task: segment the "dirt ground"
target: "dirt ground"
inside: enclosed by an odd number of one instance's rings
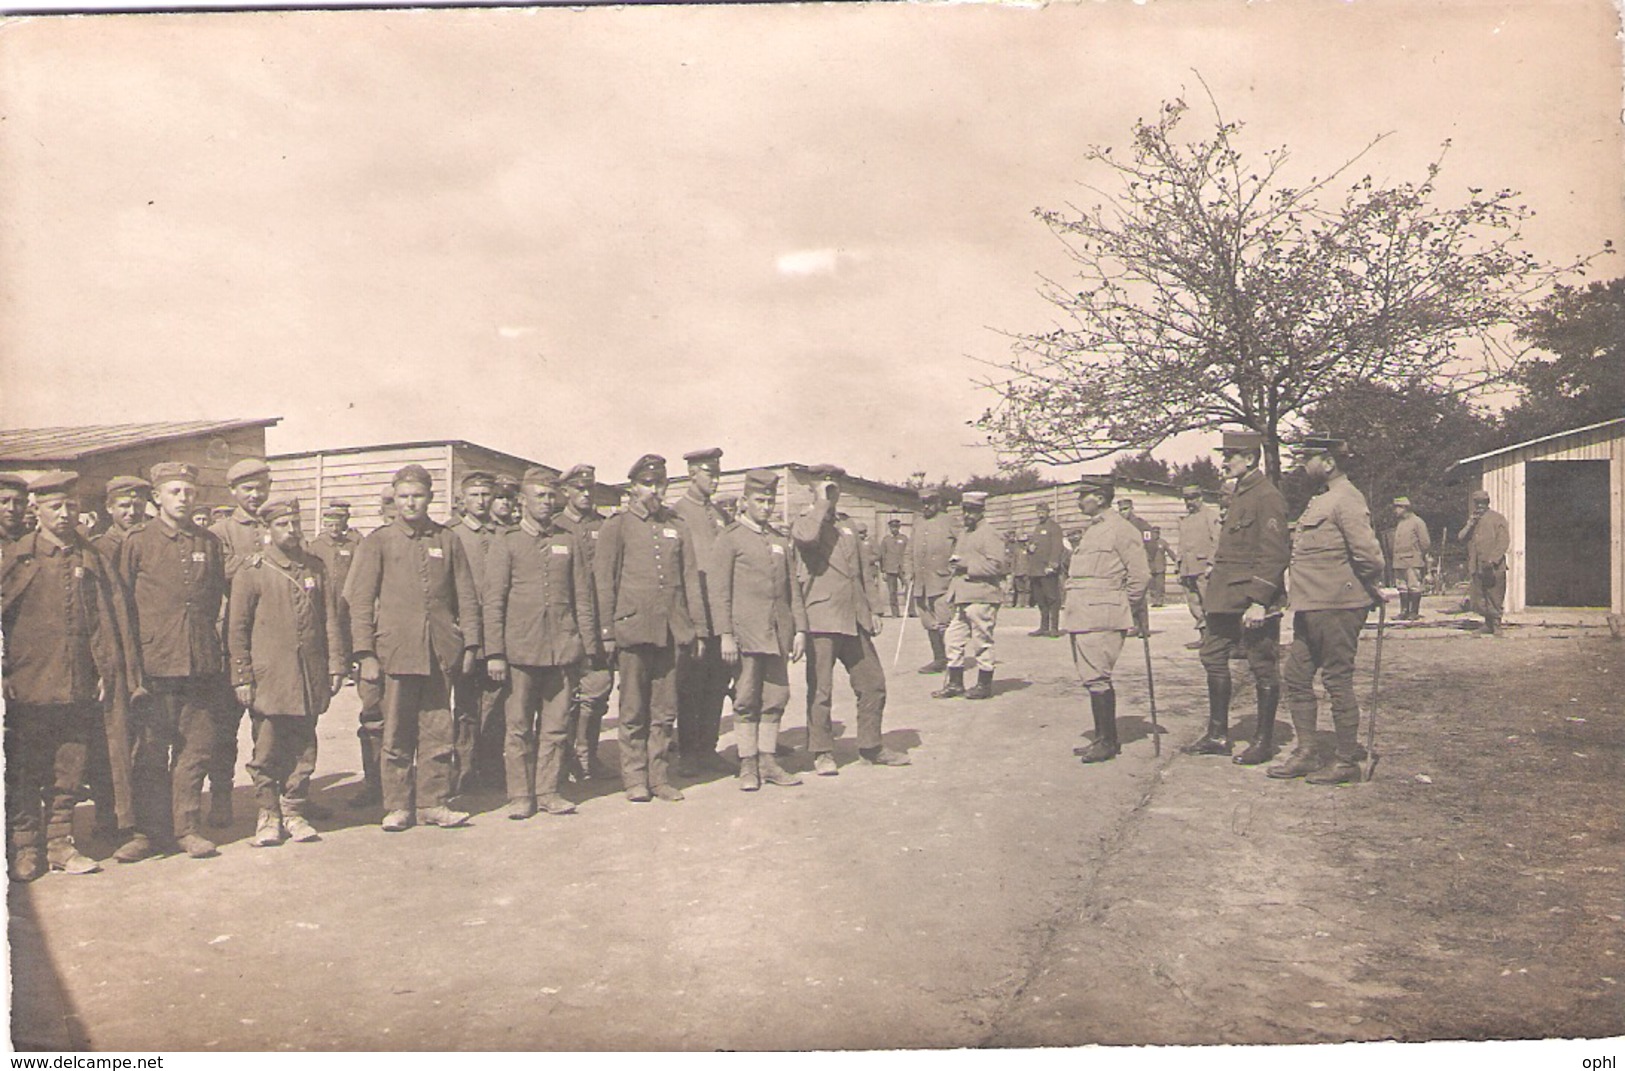
[[[251,791],[240,775],[235,823],[215,860],[164,858],[85,877],[52,876],[10,891],[14,1044],[21,1049],[783,1049],[1325,1042],[1350,1040],[1622,1035],[1621,992],[1625,647],[1597,629],[1515,629],[1502,639],[1470,638],[1445,617],[1387,631],[1375,781],[1326,789],[1179,752],[1205,719],[1205,690],[1183,607],[1155,610],[1154,659],[1163,751],[1153,755],[1141,648],[1131,644],[1118,670],[1125,754],[1112,763],[1083,768],[1071,754],[1089,715],[1061,641],[1028,637],[1036,611],[1006,609],[999,628],[999,689],[991,702],[930,701],[924,637],[910,621],[887,707],[887,743],[913,755],[908,769],[862,767],[847,730],[840,776],[746,796],[726,777],[693,785],[686,802],[633,805],[608,787],[583,799],[579,815],[507,822],[486,798],[471,828],[382,834],[376,812],[342,812],[318,844],[250,849]],[[337,806],[355,778],[354,693],[346,690],[323,722],[319,796]],[[1375,630],[1362,643],[1361,699],[1369,698]],[[787,721],[789,742],[804,742],[799,686]],[[1252,728],[1250,697],[1236,703],[1243,733]],[[878,641],[890,663],[898,621]],[[1237,697],[1251,696],[1239,663]]]

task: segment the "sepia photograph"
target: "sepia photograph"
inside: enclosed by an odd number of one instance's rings
[[[970,1049],[1101,1066],[1508,1057],[1526,1065],[1614,1068],[1625,1024],[1625,56],[1617,0],[1108,0],[935,3],[857,2],[123,10],[10,7],[0,18],[0,565],[10,1051],[40,1054],[305,1054],[770,1053],[916,1061]]]

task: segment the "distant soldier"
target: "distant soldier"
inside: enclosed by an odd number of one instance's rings
[[[639,458],[629,471],[629,506],[603,523],[594,557],[600,626],[606,648],[613,650],[620,678],[619,743],[624,791],[631,802],[647,802],[653,797],[675,802],[685,797],[670,781],[669,755],[678,702],[676,672],[677,649],[700,636],[695,618],[704,612],[693,538],[687,525],[661,503],[668,483],[664,457],[648,454]]]
[[[8,472],[0,474],[0,546],[18,539],[27,533],[26,519],[28,511],[28,481],[20,475]]]
[[[473,671],[457,680],[454,691],[454,745],[455,761],[451,793],[455,797],[474,790],[479,783],[491,789],[502,789],[505,763],[504,701],[508,688],[506,676],[498,679],[487,674],[483,659],[477,659]],[[486,471],[471,471],[463,477],[460,486],[463,516],[450,528],[460,539],[473,576],[476,591],[483,597],[486,565],[492,546],[506,528],[494,520],[492,508],[496,493],[496,477]]]
[[[1221,522],[1218,510],[1205,504],[1202,487],[1192,484],[1181,489],[1187,514],[1180,519],[1177,531],[1178,547],[1178,573],[1189,610],[1200,633],[1206,629],[1204,595],[1212,556],[1220,537]],[[1185,646],[1191,649],[1200,649],[1202,642],[1201,636]]]
[[[1030,581],[1028,571],[1031,554],[1030,544],[1025,534],[1011,534],[1006,537],[1007,551],[1006,557],[1011,580],[1010,587],[1010,607],[1017,608],[1033,604]]]
[[[129,645],[135,643],[125,593],[111,566],[76,529],[78,509],[73,472],[47,472],[31,482],[38,528],[7,544],[0,559],[0,601],[5,639],[3,672],[4,698],[5,807],[8,831],[8,871],[13,882],[32,881],[48,868],[76,875],[96,872],[100,865],[79,852],[72,837],[74,808],[90,751],[108,754],[121,826],[133,824],[130,797],[130,755],[124,717],[130,689],[140,685],[139,662]]]
[[[697,638],[679,647],[677,655],[678,714],[676,727],[680,775],[693,778],[706,770],[734,773],[733,767],[717,753],[722,709],[732,676],[721,657],[720,646],[710,619],[708,576],[711,546],[730,519],[711,501],[720,476],[722,449],[708,448],[684,454],[690,480],[684,493],[670,508],[685,523],[692,540],[703,603],[690,607]]]
[[[1473,609],[1485,618],[1480,635],[1493,636],[1498,634],[1503,612],[1507,572],[1506,555],[1510,547],[1510,526],[1503,515],[1489,508],[1491,498],[1486,490],[1478,489],[1471,493],[1471,514],[1458,539],[1467,544],[1467,568],[1469,579],[1469,595]]]
[[[495,680],[511,683],[505,707],[505,747],[507,818],[522,821],[541,811],[554,816],[574,813],[575,807],[560,795],[564,759],[573,753],[568,717],[583,661],[602,650],[587,556],[571,532],[553,523],[562,499],[558,479],[549,469],[531,468],[521,478],[522,517],[518,527],[502,534],[491,546],[482,595],[486,671]]]
[[[793,547],[787,536],[771,525],[779,476],[770,470],[752,470],[746,474],[740,514],[714,542],[709,572],[711,604],[724,662],[739,669],[734,702],[735,733],[740,759],[740,789],[755,792],[763,782],[778,786],[798,786],[802,781],[778,766],[776,751],[781,720],[789,699],[788,662],[799,661],[805,653],[808,625],[804,603],[792,570]]]
[[[357,734],[363,766],[363,780],[361,788],[346,801],[349,807],[358,809],[380,806],[383,802],[381,761],[384,720],[383,707],[384,687],[382,678],[370,681],[361,676],[359,663],[351,646],[354,634],[351,618],[351,576],[347,573],[344,583],[336,586],[340,596],[340,614],[345,626],[344,640],[350,657],[359,705]],[[392,490],[385,490],[379,497],[380,529],[394,522],[396,514]],[[353,565],[360,543],[359,538],[350,560]]]
[[[1400,496],[1394,499],[1393,504],[1398,520],[1393,533],[1391,562],[1397,586],[1400,590],[1401,610],[1397,620],[1419,620],[1421,600],[1425,590],[1424,577],[1431,540],[1426,523],[1415,513],[1408,497]]]
[[[1353,682],[1359,636],[1372,606],[1385,600],[1379,587],[1384,567],[1383,552],[1371,524],[1366,498],[1350,483],[1342,469],[1343,441],[1326,438],[1307,438],[1291,448],[1307,475],[1322,487],[1300,515],[1292,542],[1290,587],[1293,616],[1293,639],[1284,674],[1297,745],[1287,762],[1268,771],[1272,778],[1304,777],[1314,784],[1337,784],[1362,780],[1359,761],[1366,755],[1358,743],[1359,709]],[[1336,743],[1334,761],[1329,766],[1315,739],[1318,715],[1314,676],[1318,670],[1330,697]]]
[[[490,515],[492,523],[499,529],[505,530],[517,527],[521,514],[518,500],[520,489],[520,481],[512,476],[499,475],[494,478],[494,488],[490,506]]]
[[[913,574],[916,610],[932,649],[932,660],[917,671],[922,674],[943,673],[947,667],[945,632],[953,613],[946,597],[953,570],[949,560],[953,552],[956,531],[952,520],[942,512],[943,503],[941,491],[927,488],[920,493],[921,513],[913,534]]]
[[[1040,610],[1040,626],[1031,635],[1055,638],[1062,635],[1059,621],[1062,602],[1061,578],[1064,574],[1065,545],[1061,527],[1051,517],[1050,504],[1041,502],[1036,505],[1037,520],[1029,536],[1030,555],[1027,568],[1029,589],[1033,600]]]
[[[1279,646],[1280,624],[1285,605],[1285,573],[1290,559],[1285,500],[1261,467],[1263,436],[1254,430],[1224,431],[1220,450],[1224,474],[1235,481],[1235,488],[1212,559],[1212,567],[1204,590],[1205,628],[1200,656],[1206,675],[1210,716],[1203,736],[1184,750],[1209,756],[1231,753],[1229,717],[1233,685],[1229,662],[1240,652],[1253,672],[1257,704],[1257,728],[1254,741],[1234,761],[1253,766],[1267,761],[1273,753],[1273,734],[1280,696]]]
[[[320,519],[321,531],[308,542],[308,551],[322,561],[330,587],[336,592],[343,592],[361,538],[349,525],[351,506],[347,500],[333,499],[322,509]],[[341,635],[347,633],[347,617],[341,603],[340,610]],[[343,646],[346,651],[348,642],[346,635]]]
[[[858,540],[861,559],[863,563],[865,582],[869,587],[871,606],[876,608],[877,613],[883,587],[880,575],[879,551],[875,543],[871,541],[867,524],[860,520],[852,520],[852,528]]]
[[[736,519],[740,511],[738,495],[721,495],[715,497],[713,501],[716,506],[729,523]]]
[[[1002,582],[1007,568],[1003,537],[985,521],[986,492],[964,492],[962,503],[964,526],[950,560],[954,572],[947,595],[954,614],[945,636],[949,676],[944,688],[932,693],[934,698],[962,697],[973,700],[991,698],[995,666],[994,635],[1002,594]],[[973,661],[978,671],[977,682],[967,690],[964,685],[964,672]]]
[[[1073,664],[1090,698],[1095,734],[1089,746],[1074,750],[1085,764],[1108,761],[1120,753],[1116,719],[1116,696],[1111,675],[1126,638],[1134,626],[1137,606],[1145,600],[1150,575],[1139,531],[1123,516],[1109,510],[1115,490],[1110,477],[1085,477],[1078,487],[1078,503],[1085,525],[1069,560],[1066,587],[1065,628],[1069,634]]]
[[[151,490],[150,482],[135,476],[117,476],[109,481],[104,492],[104,505],[111,525],[91,541],[110,569],[116,573],[120,549],[129,532],[144,521]],[[119,833],[119,821],[116,814],[116,796],[110,751],[123,751],[126,771],[131,760],[131,742],[127,735],[121,743],[113,739],[109,749],[93,746],[88,753],[86,776],[95,810],[94,833],[102,838],[111,837]],[[133,609],[130,605],[127,585],[119,577],[118,590],[126,605],[126,618],[133,618]],[[139,638],[130,634],[125,637],[126,652],[133,659],[137,659]],[[133,682],[139,677],[139,670],[129,674]],[[105,721],[98,721],[98,732],[105,727]]]
[[[259,811],[252,846],[276,846],[286,839],[307,843],[321,838],[305,814],[311,771],[298,769],[306,756],[314,757],[317,719],[341,687],[347,673],[336,594],[320,558],[303,550],[299,500],[283,497],[266,503],[259,512],[268,532],[265,548],[241,562],[234,576],[229,604],[228,644],[235,697],[249,710],[254,753],[247,766],[255,791]]]
[[[104,495],[104,506],[111,524],[92,540],[97,549],[108,562],[116,561],[119,549],[130,531],[146,519],[146,509],[152,490],[149,481],[133,476],[116,476],[107,483]]]
[[[225,475],[235,504],[225,516],[216,518],[209,530],[220,540],[225,553],[225,571],[228,594],[236,572],[247,559],[260,553],[266,544],[266,530],[258,512],[267,500],[272,482],[268,463],[260,458],[245,458],[232,464]],[[211,802],[208,820],[211,827],[224,828],[232,823],[232,795],[238,756],[238,740],[244,709],[228,691],[216,721],[217,733],[209,775]]]
[[[159,516],[131,530],[122,546],[118,571],[130,588],[138,630],[145,686],[152,699],[134,720],[133,785],[137,837],[125,845],[121,861],[136,861],[178,840],[179,848],[196,859],[216,855],[216,846],[201,835],[202,793],[219,734],[217,713],[227,690],[224,655],[218,627],[227,592],[224,550],[218,538],[192,523],[198,471],[189,464],[166,462],[154,466],[150,473]]]
[[[597,750],[613,684],[612,662],[603,651],[600,642],[589,647],[572,700],[569,722],[573,756],[565,756],[573,774],[579,780],[606,779],[611,773],[600,761]],[[597,474],[592,465],[578,464],[567,471],[560,481],[565,503],[563,510],[552,518],[554,524],[575,536],[578,549],[585,558],[589,574],[590,595],[602,632],[603,622],[596,612],[603,599],[598,592],[594,565],[598,539],[606,518],[595,509],[592,498]]]
[[[460,538],[427,515],[433,496],[431,476],[423,467],[412,463],[395,472],[392,483],[397,519],[363,539],[349,580],[352,645],[362,681],[383,682],[382,788],[386,812],[381,827],[387,832],[403,831],[417,822],[444,827],[463,826],[469,816],[448,806],[454,769],[452,687],[458,675],[472,672],[481,643],[481,624],[473,577]]]
[[[807,611],[810,640],[807,655],[808,715],[809,744],[817,774],[831,777],[839,773],[833,753],[832,703],[834,662],[843,663],[856,697],[858,753],[866,764],[888,766],[909,765],[908,757],[882,746],[882,724],[886,693],[885,671],[871,639],[882,629],[882,620],[873,614],[856,535],[849,526],[834,519],[844,470],[834,465],[815,465],[806,470],[814,480],[815,499],[795,520],[790,530],[798,555],[797,574]],[[935,558],[916,555],[916,569],[935,573]],[[939,598],[946,605],[946,586]],[[941,565],[952,570],[945,557]]]
[[[1163,540],[1160,527],[1153,526],[1145,544],[1151,576],[1151,583],[1149,591],[1150,606],[1159,607],[1165,605],[1167,573],[1170,551],[1168,544]]]
[[[1118,511],[1122,517],[1130,522],[1140,534],[1143,550],[1149,563],[1151,555],[1151,524],[1134,512],[1134,503],[1132,499],[1124,498],[1117,500]],[[1137,610],[1135,626],[1137,632],[1144,634],[1149,632],[1148,604],[1142,603]]]
[[[887,523],[888,534],[881,540],[879,548],[879,565],[887,590],[889,614],[896,619],[909,609],[900,610],[900,598],[907,596],[907,578],[910,565],[910,540],[901,531],[902,519],[893,517]]]

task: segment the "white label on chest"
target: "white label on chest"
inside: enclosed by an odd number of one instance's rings
[[[338,555],[346,557],[351,556],[352,552],[348,549],[341,549],[338,551]]]
[[[191,560],[195,563],[207,563],[207,553],[202,551],[194,551],[191,555]]]
[[[444,558],[444,553],[443,548],[437,547],[431,547],[427,549],[427,553],[430,558],[439,559]]]
[[[591,540],[597,540],[599,535],[599,531],[595,529],[589,533]]]
[[[82,579],[84,575],[84,568],[81,566],[75,566],[73,569],[73,575],[75,579]]]
[[[559,556],[568,556],[569,552],[569,548],[567,546],[555,545],[550,547],[551,554]]]
[[[316,586],[316,581],[314,577],[306,577],[303,581],[303,587],[308,591],[314,591]]]
[[[677,538],[678,534],[676,530],[671,528],[664,528],[662,531],[662,535],[667,538]]]
[[[773,554],[782,555],[785,553],[784,548],[778,544],[770,544],[770,550]]]

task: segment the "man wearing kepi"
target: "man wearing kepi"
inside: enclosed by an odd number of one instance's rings
[[[1469,593],[1472,607],[1485,618],[1480,635],[1493,636],[1498,634],[1503,611],[1507,574],[1506,555],[1510,545],[1510,528],[1506,517],[1490,508],[1490,497],[1487,491],[1478,488],[1471,493],[1470,519],[1459,535],[1459,540],[1467,544],[1468,558]]]
[[[1206,618],[1204,598],[1209,567],[1222,530],[1218,511],[1204,502],[1203,491],[1200,486],[1192,484],[1182,488],[1186,513],[1179,521],[1177,531],[1177,564],[1180,583],[1185,592],[1187,605],[1199,632],[1205,634]],[[1186,646],[1193,649],[1202,647],[1201,636]]]
[[[882,746],[882,723],[886,694],[885,673],[871,638],[881,633],[881,620],[872,612],[860,549],[850,523],[835,520],[843,470],[833,465],[815,465],[806,470],[814,479],[815,500],[795,519],[790,530],[798,555],[797,575],[808,617],[809,638],[807,661],[809,747],[813,754],[815,772],[826,777],[839,774],[833,753],[832,698],[835,661],[843,663],[856,697],[858,750],[865,764],[891,766],[909,765],[909,758]]]
[[[763,782],[778,786],[799,785],[801,780],[783,770],[775,758],[780,724],[789,696],[787,662],[799,661],[804,656],[808,623],[800,589],[792,573],[793,548],[788,538],[769,523],[775,507],[778,476],[770,470],[752,470],[746,474],[739,518],[726,528],[713,545],[709,594],[724,663],[739,670],[733,707],[740,760],[740,789],[755,792]]]
[[[1029,537],[1030,554],[1027,565],[1032,602],[1040,609],[1040,626],[1030,636],[1060,637],[1059,619],[1061,606],[1061,577],[1065,545],[1061,528],[1051,517],[1050,505],[1041,502],[1036,506],[1037,520]]]
[[[152,486],[147,480],[132,476],[116,476],[107,483],[104,493],[104,507],[111,522],[110,527],[90,541],[112,571],[116,573],[120,549],[129,532],[144,520]],[[131,753],[128,736],[121,740],[110,739],[109,748],[91,747],[88,754],[86,777],[95,809],[94,830],[98,836],[111,837],[119,833],[114,781],[111,765],[113,751],[123,751],[124,770],[128,771]],[[137,637],[129,634],[125,639],[127,657],[138,664]],[[134,614],[129,608],[127,587],[120,578],[117,590],[125,603],[127,619]],[[98,723],[98,738],[106,734],[104,720]],[[139,669],[134,669],[130,675],[131,680],[139,679]]]
[[[925,630],[932,650],[932,660],[918,670],[922,674],[942,673],[947,667],[945,633],[951,617],[951,606],[946,597],[952,570],[949,560],[954,548],[955,528],[950,518],[942,512],[943,503],[941,491],[926,489],[920,493],[921,517],[916,523],[913,539],[913,573],[915,588],[915,602],[920,622]]]
[[[286,839],[307,843],[321,839],[304,814],[310,771],[299,772],[300,758],[313,751],[316,721],[343,683],[348,670],[340,631],[337,596],[321,560],[303,549],[299,500],[290,497],[269,501],[259,512],[269,535],[266,548],[241,563],[233,579],[227,622],[235,698],[249,710],[254,751],[248,767],[259,807],[253,846],[276,846]]]
[[[958,540],[951,561],[954,572],[947,595],[953,616],[945,635],[949,677],[944,687],[932,693],[934,698],[952,698],[958,696],[974,700],[991,698],[994,672],[994,631],[1003,594],[1002,583],[1006,572],[1005,543],[1001,535],[985,522],[986,492],[965,492],[962,501],[964,528]],[[978,670],[977,682],[967,690],[964,685],[964,673],[973,662]]]
[[[1229,662],[1238,649],[1243,652],[1256,682],[1257,728],[1254,740],[1235,761],[1246,766],[1266,762],[1273,753],[1273,734],[1280,696],[1279,647],[1280,621],[1285,601],[1284,579],[1289,557],[1285,499],[1260,467],[1263,437],[1258,431],[1224,431],[1220,450],[1225,477],[1235,481],[1233,499],[1223,521],[1202,598],[1206,625],[1199,655],[1206,674],[1210,716],[1203,736],[1185,749],[1188,754],[1229,755],[1231,748],[1229,717],[1233,686]]]
[[[27,514],[28,480],[18,474],[0,471],[0,547],[21,538],[26,532],[25,521]]]
[[[900,598],[907,595],[907,573],[909,565],[910,540],[901,531],[901,518],[892,518],[887,523],[888,534],[879,543],[879,565],[886,585],[890,616],[896,618],[907,612],[909,608],[901,605]]]
[[[474,671],[460,678],[454,689],[454,750],[456,758],[452,790],[453,797],[473,790],[478,784],[500,788],[504,770],[504,704],[506,682],[488,676],[482,659],[476,661]],[[499,527],[492,517],[492,504],[496,494],[496,478],[488,472],[472,471],[461,480],[462,517],[452,528],[462,543],[474,579],[476,591],[483,593],[487,560],[495,539],[508,528]]]
[[[383,682],[382,783],[385,811],[382,827],[387,832],[401,832],[417,822],[447,827],[464,825],[469,816],[448,806],[454,769],[452,687],[459,674],[472,672],[481,641],[481,622],[472,573],[459,537],[427,516],[433,496],[431,476],[423,467],[412,463],[396,472],[392,481],[396,519],[363,539],[352,568],[349,593],[353,648],[362,681]]]
[[[1361,780],[1360,762],[1365,753],[1358,743],[1359,709],[1353,682],[1359,634],[1373,605],[1385,600],[1379,589],[1384,566],[1383,551],[1371,524],[1366,498],[1351,484],[1342,468],[1343,443],[1338,439],[1308,438],[1293,446],[1293,453],[1307,474],[1321,487],[1300,516],[1292,543],[1290,583],[1294,634],[1284,673],[1288,703],[1298,744],[1286,763],[1268,770],[1271,778],[1305,777],[1312,784],[1336,784]],[[1336,742],[1334,760],[1328,767],[1316,741],[1317,703],[1313,677],[1318,670],[1330,695]]]
[[[216,711],[227,688],[218,622],[227,591],[223,548],[218,538],[193,523],[198,473],[190,464],[165,462],[150,470],[159,517],[132,530],[121,548],[118,571],[130,589],[139,637],[145,685],[152,699],[134,720],[133,781],[137,836],[123,848],[121,861],[143,858],[177,837],[180,848],[196,859],[215,855],[216,846],[200,834],[203,789],[218,737]]]
[[[6,706],[4,730],[5,782],[9,873],[13,881],[32,881],[48,868],[74,874],[94,873],[100,866],[77,850],[72,837],[74,805],[91,750],[107,752],[120,827],[134,824],[130,814],[130,760],[124,718],[128,688],[139,683],[139,670],[127,645],[134,643],[125,593],[111,566],[76,529],[78,506],[74,473],[48,472],[30,482],[39,527],[7,545],[0,560],[0,603],[5,641],[3,675]]]
[[[564,758],[571,753],[569,714],[583,660],[602,650],[587,558],[573,534],[554,523],[562,497],[557,479],[548,469],[530,468],[521,479],[521,519],[518,526],[495,539],[487,562],[482,600],[487,673],[496,681],[507,683],[505,748],[507,817],[525,820],[540,810],[553,815],[570,814],[576,809],[559,794]]]
[[[613,650],[620,679],[619,738],[624,792],[631,802],[647,802],[653,797],[672,802],[683,800],[683,793],[670,783],[670,747],[677,710],[676,663],[678,646],[692,642],[700,634],[695,619],[704,612],[693,539],[687,526],[661,503],[667,486],[666,461],[660,455],[648,454],[638,459],[629,471],[629,506],[603,523],[594,557],[600,626],[606,648]]]
[[[1139,530],[1124,516],[1109,509],[1115,489],[1110,477],[1085,477],[1078,488],[1078,502],[1084,524],[1069,562],[1065,591],[1065,631],[1069,633],[1073,663],[1090,697],[1095,734],[1089,747],[1074,749],[1085,765],[1110,760],[1120,753],[1116,719],[1116,695],[1111,676],[1126,637],[1133,628],[1146,597],[1150,574]]]
[[[721,712],[731,678],[729,667],[724,663],[711,619],[708,573],[712,544],[730,520],[711,500],[720,476],[722,449],[712,448],[685,453],[689,476],[688,487],[671,508],[688,528],[694,544],[703,605],[692,607],[698,637],[691,643],[679,646],[677,674],[678,698],[677,736],[681,775],[692,777],[707,769],[731,773],[733,769],[716,751],[720,734]]]
[[[209,529],[220,541],[225,553],[225,567],[228,596],[231,583],[242,563],[262,550],[266,540],[265,527],[258,513],[268,498],[271,481],[269,464],[261,458],[245,458],[232,464],[225,475],[234,504],[229,513],[216,519]],[[223,698],[223,709],[217,712],[217,734],[209,775],[211,802],[208,820],[211,826],[219,828],[229,826],[232,820],[232,792],[238,756],[238,736],[244,711],[228,692]],[[223,617],[220,623],[224,640],[225,622]]]
[[[1394,499],[1393,505],[1398,517],[1393,536],[1393,550],[1392,565],[1396,581],[1401,593],[1401,611],[1396,620],[1420,620],[1420,605],[1424,590],[1423,575],[1431,542],[1426,523],[1415,513],[1408,497],[1400,496]]]
[[[588,649],[572,699],[568,722],[573,754],[565,756],[570,772],[580,780],[607,779],[611,773],[601,764],[597,750],[613,684],[612,665],[596,642]],[[554,524],[573,535],[579,552],[584,557],[589,574],[589,592],[577,594],[579,600],[591,599],[595,614],[602,601],[598,594],[594,561],[599,534],[606,518],[594,508],[593,499],[596,471],[592,465],[577,464],[565,473],[560,483],[565,508],[553,517]]]

